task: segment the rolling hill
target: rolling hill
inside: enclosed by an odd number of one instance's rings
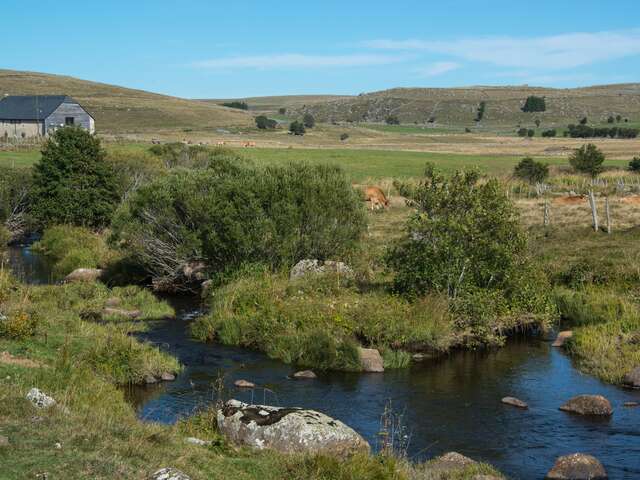
[[[47,74],[6,70],[0,70],[0,96],[8,95],[61,94],[70,95],[84,106],[95,118],[97,131],[101,133],[127,133],[186,130],[204,130],[236,125],[248,125],[253,123],[252,117],[245,112],[208,103],[174,97],[83,80],[71,77]]]
[[[328,122],[383,122],[388,115],[396,115],[402,123],[425,123],[431,118],[436,124],[455,125],[473,125],[480,102],[486,103],[482,124],[490,125],[514,126],[518,124],[529,124],[539,118],[543,126],[558,126],[573,123],[586,116],[590,122],[600,123],[605,122],[609,116],[621,116],[635,122],[640,121],[640,84],[620,84],[570,89],[557,89],[522,86],[518,87],[421,88],[399,88],[359,95],[355,97],[343,97],[290,106],[290,115],[301,115],[308,112],[313,114],[317,120]],[[547,111],[538,113],[523,113],[521,109],[528,95],[542,96],[546,98]],[[287,102],[283,96],[283,105]]]

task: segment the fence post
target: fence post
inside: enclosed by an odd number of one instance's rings
[[[591,207],[592,215],[593,229],[597,232],[599,228],[598,222],[598,218],[597,214],[595,196],[593,190],[589,190],[589,202]]]
[[[550,220],[550,211],[549,203],[548,199],[545,199],[544,208],[544,215],[543,224],[545,227],[549,226]]]
[[[609,200],[607,196],[605,199],[605,205],[606,221],[607,233],[610,234],[612,233],[612,229],[610,215],[610,213]]]

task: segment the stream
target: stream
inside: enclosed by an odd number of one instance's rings
[[[171,423],[217,401],[216,381],[223,376],[227,395],[244,401],[317,409],[346,423],[366,438],[376,448],[381,416],[389,402],[406,427],[408,457],[413,460],[424,460],[449,451],[456,451],[477,460],[488,462],[513,479],[531,480],[543,478],[558,456],[578,452],[594,455],[602,462],[612,480],[640,479],[640,408],[623,407],[623,402],[640,401],[640,391],[627,390],[606,384],[575,369],[568,357],[541,338],[512,339],[504,348],[479,352],[457,352],[443,358],[415,364],[410,368],[375,374],[332,372],[320,373],[315,380],[293,380],[289,378],[294,368],[253,351],[193,341],[189,335],[189,322],[199,314],[197,299],[171,298],[178,318],[152,322],[148,331],[138,335],[142,339],[152,342],[178,358],[185,368],[174,382],[127,388],[127,396],[143,420]],[[27,283],[47,283],[52,279],[49,266],[25,245],[10,248],[9,262],[17,276]],[[610,419],[596,419],[559,412],[558,407],[571,397],[580,394],[600,394],[608,398],[615,409]],[[529,410],[521,410],[501,404],[500,399],[509,394],[529,403]],[[254,390],[239,390],[232,387],[236,379],[246,379],[259,386]]]

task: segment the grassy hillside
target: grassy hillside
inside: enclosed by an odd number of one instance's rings
[[[248,104],[249,110],[270,113],[277,113],[280,108],[285,108],[288,110],[296,110],[309,105],[315,105],[338,100],[347,100],[353,98],[349,96],[329,95],[287,95],[283,96],[250,97],[233,99],[203,99],[202,102],[217,104],[219,105],[227,102],[238,101],[243,101]]]
[[[400,88],[312,103],[292,108],[297,116],[308,111],[322,121],[383,122],[388,115],[396,115],[402,123],[425,123],[431,118],[435,119],[434,125],[475,125],[475,118],[480,102],[486,102],[485,112],[481,124],[499,126],[529,125],[539,118],[542,127],[565,126],[569,123],[575,123],[586,115],[591,123],[604,123],[609,116],[619,115],[636,123],[640,118],[640,84],[621,84],[571,89],[557,89],[522,86],[518,87],[423,88]],[[523,113],[521,108],[528,95],[545,96],[548,110],[540,113]]]
[[[71,77],[19,71],[0,70],[0,95],[64,94],[70,95],[84,106],[95,118],[97,130],[102,133],[129,133],[165,130],[211,129],[232,125],[244,125],[252,123],[252,118],[244,112],[215,105],[99,83],[82,80]]]

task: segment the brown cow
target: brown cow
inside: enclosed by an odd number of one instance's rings
[[[380,208],[384,208],[388,206],[389,202],[383,192],[379,187],[374,186],[370,186],[365,188],[364,195],[365,193],[365,200],[371,202],[371,208],[372,210]]]

